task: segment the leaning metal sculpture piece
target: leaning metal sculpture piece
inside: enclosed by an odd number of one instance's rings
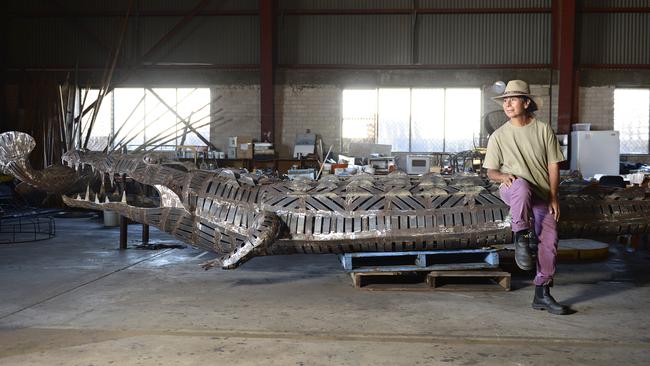
[[[218,253],[220,266],[233,269],[254,256],[299,253],[332,253],[382,251],[401,251],[479,248],[488,245],[510,243],[512,238],[507,205],[487,189],[481,178],[474,176],[457,176],[449,181],[438,175],[411,177],[398,172],[385,176],[360,175],[347,178],[327,176],[319,180],[276,181],[250,174],[239,174],[230,170],[205,171],[173,161],[157,153],[141,154],[105,154],[87,151],[70,151],[63,156],[66,174],[76,171],[81,180],[90,181],[84,190],[73,187],[63,193],[63,201],[70,206],[90,209],[115,211],[135,221],[152,225],[192,245]],[[561,234],[573,234],[595,225],[605,232],[648,232],[650,202],[643,200],[629,200],[610,197],[612,192],[599,192],[605,195],[598,201],[590,200],[577,193],[563,203],[563,215],[570,218],[560,224]],[[1,135],[3,143],[0,156],[4,169],[39,188],[52,191],[47,182],[28,166],[27,156],[33,147],[33,138],[21,133],[12,132]],[[120,177],[128,177],[139,184],[155,188],[157,196],[145,195],[146,188],[136,194]],[[595,210],[595,204],[605,205],[614,211]]]

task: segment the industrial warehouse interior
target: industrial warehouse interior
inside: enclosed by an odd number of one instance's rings
[[[56,0],[2,1],[0,117],[0,365],[646,365],[650,363],[650,138],[650,0],[642,0]]]

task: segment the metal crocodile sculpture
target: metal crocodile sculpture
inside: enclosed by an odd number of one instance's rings
[[[225,269],[235,268],[255,256],[300,253],[330,253],[481,248],[489,245],[510,243],[512,238],[508,214],[509,208],[479,176],[461,175],[448,179],[432,174],[414,177],[398,172],[383,176],[361,175],[345,178],[326,176],[319,180],[275,181],[266,177],[224,169],[205,171],[169,159],[158,153],[140,154],[106,154],[88,151],[71,151],[63,155],[58,184],[52,185],[42,173],[31,169],[27,158],[34,146],[34,140],[28,135],[18,132],[0,133],[0,168],[41,189],[60,194],[67,206],[98,210],[112,210],[136,222],[152,225],[187,243],[219,254],[218,264]],[[560,223],[560,235],[569,236],[595,229],[602,234],[647,232],[650,222],[650,203],[636,195],[625,198],[610,196],[616,192],[599,190],[599,197],[573,192],[561,201],[563,219]],[[155,188],[156,196],[129,193],[124,176],[140,184]],[[87,182],[85,189],[79,189],[80,182]]]

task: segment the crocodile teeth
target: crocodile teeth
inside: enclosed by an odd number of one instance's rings
[[[123,193],[121,202],[126,204],[127,202],[126,190],[124,190]]]
[[[110,201],[108,197],[108,194],[105,198],[105,203],[110,203]]]
[[[76,200],[82,200],[82,199],[80,195],[81,194],[77,194]]]
[[[87,188],[85,196],[85,201],[90,201],[90,189],[88,184],[87,187]]]
[[[95,197],[95,202],[96,204],[100,204],[99,198],[99,194],[98,193]]]

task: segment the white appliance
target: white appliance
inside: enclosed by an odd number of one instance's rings
[[[406,170],[407,174],[424,174],[429,173],[430,169],[430,156],[426,155],[406,155]]]
[[[597,174],[612,175],[619,175],[620,153],[619,131],[572,131],[570,144],[571,148],[570,170],[580,170],[584,178],[590,178]]]

